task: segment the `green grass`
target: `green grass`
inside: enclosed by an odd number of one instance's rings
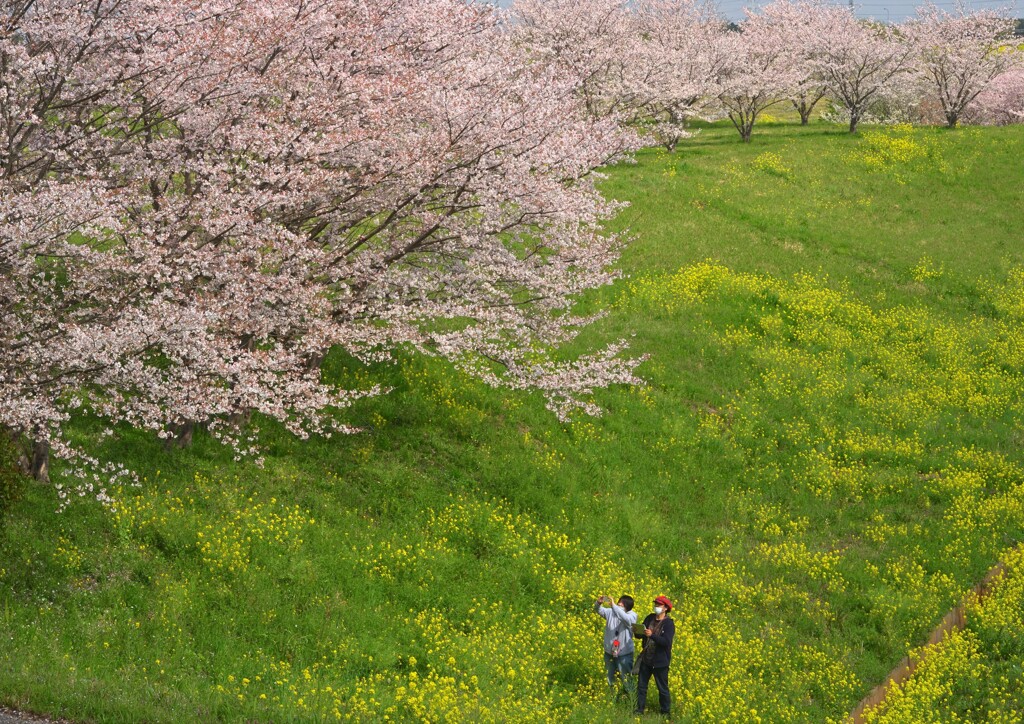
[[[233,463],[229,453],[201,434],[191,450],[167,452],[149,436],[127,431],[100,449],[147,477],[141,490],[124,490],[114,512],[86,502],[57,514],[53,490],[22,482],[4,517],[0,554],[0,701],[37,711],[99,721],[398,719],[615,721],[629,711],[604,693],[598,619],[589,609],[596,595],[633,593],[643,611],[660,592],[678,601],[679,632],[671,676],[679,721],[838,721],[1024,532],[1024,457],[1021,453],[1024,378],[1024,246],[1021,242],[1023,129],[872,130],[854,137],[833,126],[775,124],[756,128],[752,144],[740,144],[732,128],[710,126],[672,155],[649,150],[607,174],[606,193],[631,204],[612,225],[634,237],[621,262],[628,277],[583,302],[611,313],[580,340],[580,349],[629,336],[649,386],[599,392],[606,416],[560,426],[535,395],[505,395],[466,380],[436,361],[411,358],[370,370],[336,357],[327,372],[347,384],[384,383],[395,391],[351,411],[362,434],[301,442],[265,422],[266,464]],[[995,701],[989,708],[1024,706],[1024,691],[1010,683]],[[1005,667],[1020,661],[1020,647],[1006,646]],[[83,420],[76,431],[87,442],[95,431]]]

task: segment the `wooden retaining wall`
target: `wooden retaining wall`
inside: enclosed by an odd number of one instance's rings
[[[961,602],[944,616],[940,624],[931,631],[926,643],[914,658],[907,656],[888,674],[885,681],[870,691],[849,715],[848,724],[864,724],[867,711],[883,706],[889,691],[905,682],[917,668],[943,641],[949,633],[963,629],[966,623],[966,612],[967,606],[987,596],[991,591],[993,584],[1005,571],[1005,564],[1001,562],[988,571],[982,580],[971,589]]]

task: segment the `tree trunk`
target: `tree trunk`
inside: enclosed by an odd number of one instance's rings
[[[791,99],[791,102],[793,106],[799,113],[801,120],[801,125],[804,126],[808,125],[810,115],[813,110],[814,104],[809,104],[806,100],[802,99],[799,102],[795,100]]]
[[[949,111],[946,113],[947,123],[947,127],[952,129],[957,127],[958,121],[958,113],[954,111]]]
[[[740,129],[742,141],[745,143],[750,143],[753,129],[756,119],[756,115],[752,115],[744,119],[741,129]]]
[[[194,421],[188,421],[184,423],[172,424],[169,429],[173,436],[166,439],[165,448],[169,450],[175,448],[186,448],[191,446],[196,424]]]
[[[247,408],[241,411],[233,413],[229,416],[229,423],[238,428],[242,428],[248,425],[254,412],[253,408]]]
[[[307,369],[311,371],[318,371],[322,369],[322,365],[325,359],[326,353],[321,352],[313,355],[307,360]]]
[[[756,120],[756,115],[749,115],[745,112],[737,111],[735,112],[729,111],[728,116],[741,137],[742,142],[749,144],[753,126]]]
[[[31,477],[38,482],[49,483],[50,445],[48,441],[44,440],[36,440],[33,445],[30,472]]]
[[[801,118],[801,125],[805,126],[809,124],[810,118],[816,106],[824,97],[824,93],[820,92],[813,92],[808,95],[801,97],[799,101],[790,99],[794,106],[798,111]]]
[[[50,467],[50,445],[47,439],[39,438],[31,438],[8,429],[6,431],[16,457],[15,464],[22,474],[39,482],[50,483],[49,471]]]
[[[14,461],[18,469],[23,475],[28,476],[31,474],[31,460],[25,449],[22,435],[10,429],[5,429],[8,438],[11,444],[12,451],[16,457]]]
[[[851,134],[856,132],[859,121],[859,113],[851,113],[850,124],[849,131]]]

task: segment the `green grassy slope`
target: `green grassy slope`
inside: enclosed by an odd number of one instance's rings
[[[635,236],[621,263],[628,277],[583,302],[610,314],[580,339],[580,349],[624,336],[651,359],[641,368],[648,387],[599,392],[606,416],[561,426],[534,395],[503,395],[466,380],[435,361],[410,358],[369,371],[341,359],[329,359],[328,374],[359,384],[384,383],[395,391],[352,410],[362,433],[340,439],[299,441],[265,424],[266,464],[234,463],[224,449],[200,435],[191,450],[166,452],[152,438],[131,432],[103,444],[103,454],[125,461],[148,478],[142,490],[124,490],[112,511],[85,502],[57,515],[52,490],[25,484],[4,518],[0,552],[0,700],[20,707],[101,721],[395,719],[615,721],[629,710],[604,692],[599,622],[589,605],[598,594],[633,593],[643,609],[660,592],[678,601],[678,633],[672,675],[679,721],[838,721],[1024,532],[1024,458],[1020,450],[1024,404],[1024,244],[1022,240],[1024,129],[868,130],[856,138],[828,126],[768,125],[743,146],[728,128],[707,128],[674,155],[650,151],[608,173],[606,192],[631,204],[612,225]],[[1020,683],[976,694],[978,711],[1024,708]]]

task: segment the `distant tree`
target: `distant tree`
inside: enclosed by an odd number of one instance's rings
[[[648,124],[655,136],[670,152],[687,134],[686,127],[688,120],[706,115],[709,105],[717,95],[717,82],[725,57],[717,48],[718,39],[725,31],[725,25],[708,4],[694,0],[639,0],[632,7],[632,19],[637,43],[626,67],[630,69],[627,78],[637,110],[638,119]]]
[[[906,33],[914,48],[919,69],[930,82],[937,95],[948,126],[955,127],[966,107],[996,78],[1019,62],[1017,55],[1004,47],[1013,35],[1014,21],[997,12],[985,10],[973,11],[963,6],[950,13],[928,3],[917,10],[917,16],[906,23]]]
[[[823,5],[813,20],[813,35],[815,39],[809,55],[811,66],[834,101],[842,107],[848,115],[850,133],[855,132],[860,121],[871,105],[890,91],[897,93],[902,85],[912,82],[913,46],[904,39],[897,28],[857,19],[852,10],[842,6]]]
[[[763,111],[789,97],[802,77],[802,68],[794,62],[788,36],[790,28],[784,24],[776,22],[774,16],[748,11],[747,18],[741,23],[739,32],[725,32],[718,39],[718,49],[722,59],[718,80],[718,99],[744,142],[749,142],[754,124]]]
[[[786,45],[787,61],[795,78],[790,90],[790,101],[800,116],[802,125],[807,125],[816,106],[825,96],[827,91],[819,70],[814,63],[814,54],[819,47],[818,38],[819,16],[827,11],[824,4],[818,0],[777,0],[761,8],[760,14],[778,29]]]
[[[702,115],[716,95],[715,88],[721,56],[714,47],[725,25],[704,0],[519,0],[510,7],[508,25],[512,36],[519,45],[528,49],[533,57],[553,62],[581,79],[581,92],[592,116],[614,118],[623,128],[643,128],[646,138],[655,139],[671,151],[687,134],[686,121]]]

